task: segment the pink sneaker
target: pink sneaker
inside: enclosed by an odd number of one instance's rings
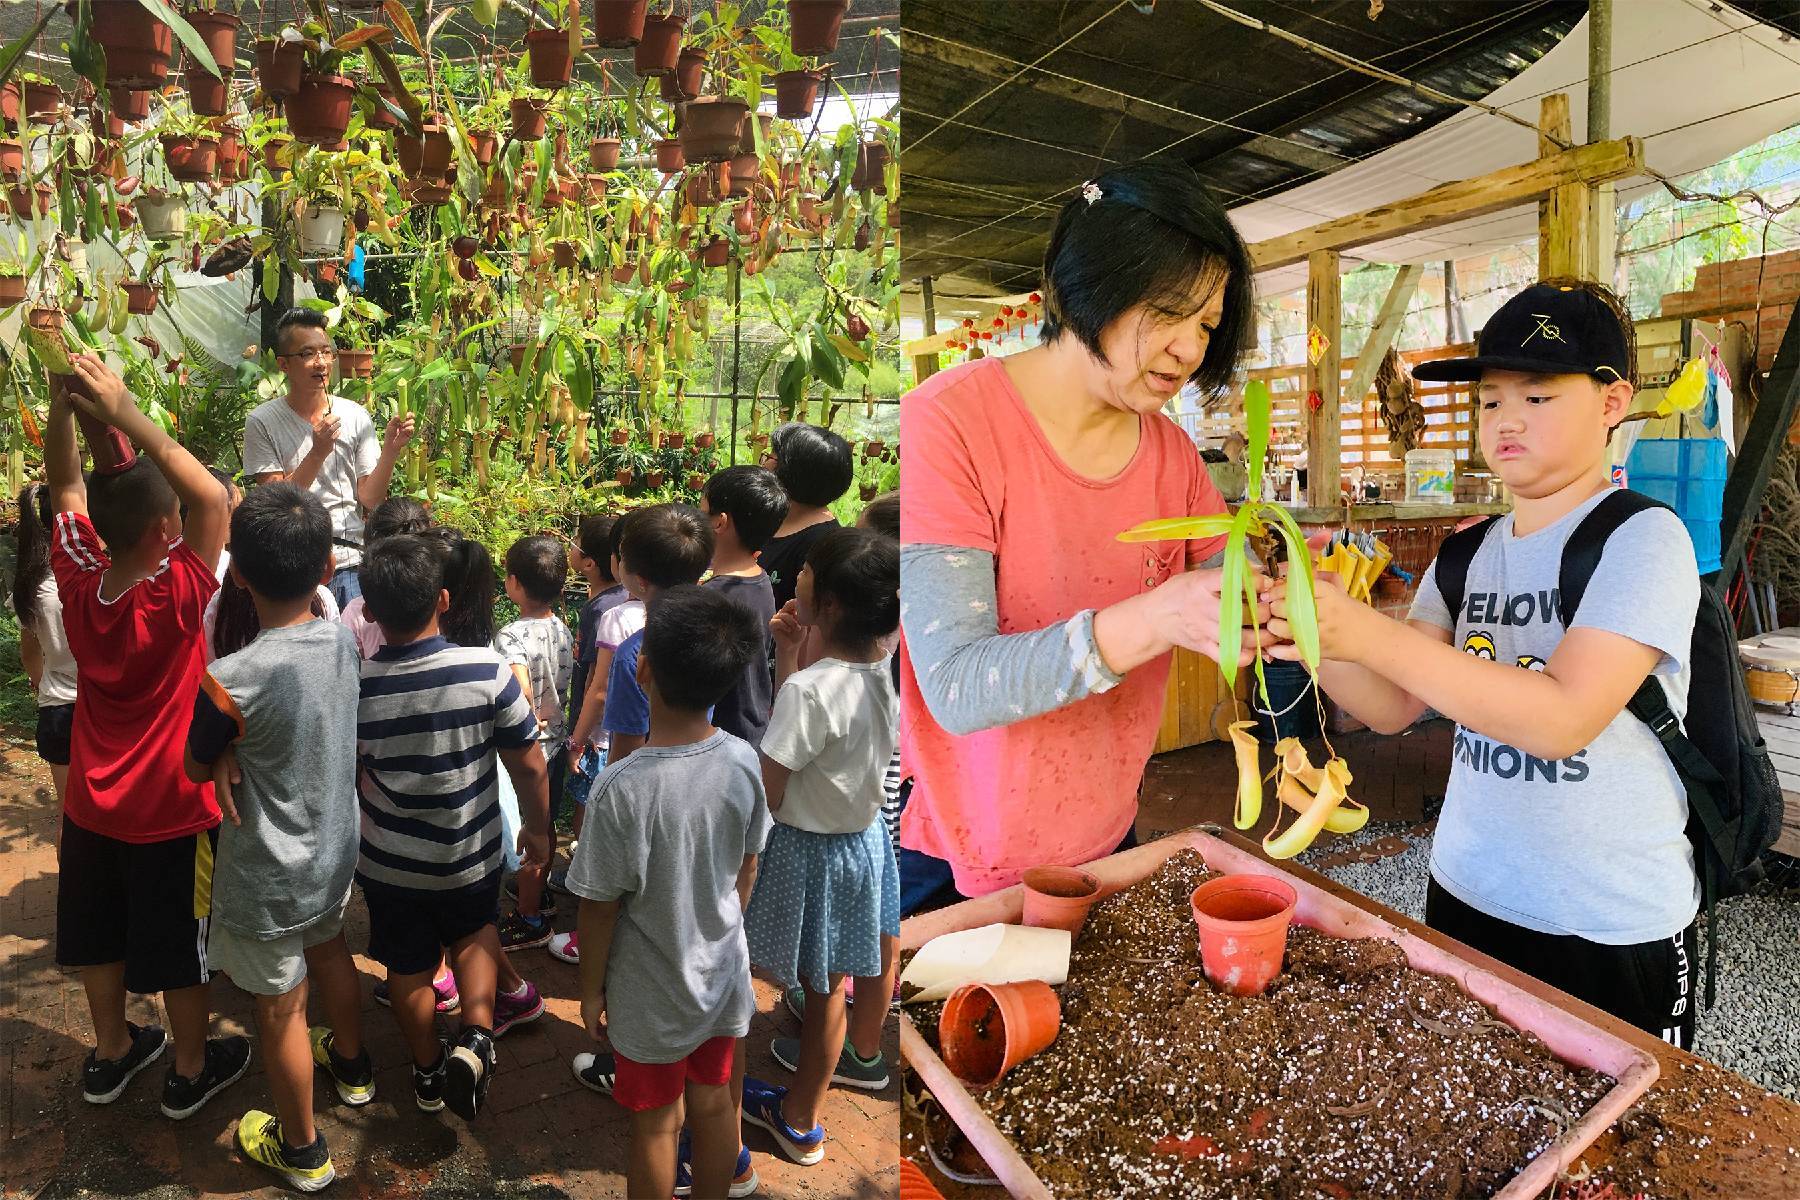
[[[556,933],[548,942],[547,947],[549,953],[560,960],[573,964],[579,965],[578,932]]]
[[[497,991],[493,1009],[493,1036],[498,1039],[514,1026],[534,1021],[544,1013],[545,1007],[540,995],[534,985],[526,981],[516,996]]]
[[[433,990],[436,996],[435,1010],[439,1014],[448,1014],[457,1012],[460,1007],[460,996],[453,973],[447,971],[443,976],[433,981]],[[391,1007],[390,984],[384,979],[376,984],[374,990],[374,999],[380,1004]]]

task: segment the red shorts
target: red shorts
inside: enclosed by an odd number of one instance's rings
[[[614,1051],[616,1075],[612,1096],[621,1105],[632,1112],[643,1112],[670,1106],[683,1097],[686,1082],[691,1082],[706,1086],[725,1086],[730,1082],[736,1039],[729,1037],[715,1037],[703,1043],[683,1059],[664,1064],[642,1064]]]

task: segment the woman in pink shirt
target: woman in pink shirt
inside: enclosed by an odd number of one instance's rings
[[[1045,256],[1043,344],[1005,359],[987,358],[940,373],[903,399],[902,754],[916,783],[901,825],[902,911],[907,914],[1010,886],[1032,865],[1086,863],[1131,842],[1142,775],[1160,723],[1172,647],[1181,646],[1217,657],[1220,571],[1192,569],[1222,548],[1224,541],[1124,544],[1116,534],[1146,519],[1225,510],[1193,443],[1161,410],[1188,383],[1214,395],[1227,388],[1253,330],[1252,262],[1242,241],[1198,178],[1175,164],[1139,163],[1110,172],[1085,186],[1061,213]]]

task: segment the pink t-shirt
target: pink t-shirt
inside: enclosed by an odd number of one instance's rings
[[[1130,463],[1110,480],[1089,480],[1072,471],[1053,451],[998,359],[990,357],[937,374],[902,400],[902,441],[907,450],[902,489],[902,538],[905,543],[954,545],[995,555],[998,632],[1032,632],[1152,589],[1182,568],[1216,553],[1224,541],[1125,544],[1116,534],[1147,519],[1226,511],[1192,442],[1178,426],[1161,415],[1143,417],[1140,447]],[[1031,866],[1080,864],[1111,853],[1134,823],[1141,778],[1161,721],[1170,656],[1141,665],[1112,690],[1014,724],[957,737],[941,729],[926,708],[903,640],[901,746],[916,788],[902,817],[901,845],[949,861],[960,892],[976,896],[1010,886]]]
[[[338,619],[355,635],[361,659],[369,659],[386,644],[380,625],[366,614],[363,598],[359,594],[344,607]]]

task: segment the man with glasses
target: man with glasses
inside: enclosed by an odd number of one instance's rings
[[[243,471],[261,483],[288,481],[317,495],[331,516],[334,572],[329,588],[341,607],[361,593],[357,570],[362,558],[363,510],[374,510],[387,496],[394,466],[414,434],[413,417],[400,417],[390,422],[379,447],[369,413],[359,405],[328,393],[335,352],[323,313],[296,307],[280,318],[276,328],[276,357],[288,380],[288,395],[259,404],[249,415],[245,429]]]

